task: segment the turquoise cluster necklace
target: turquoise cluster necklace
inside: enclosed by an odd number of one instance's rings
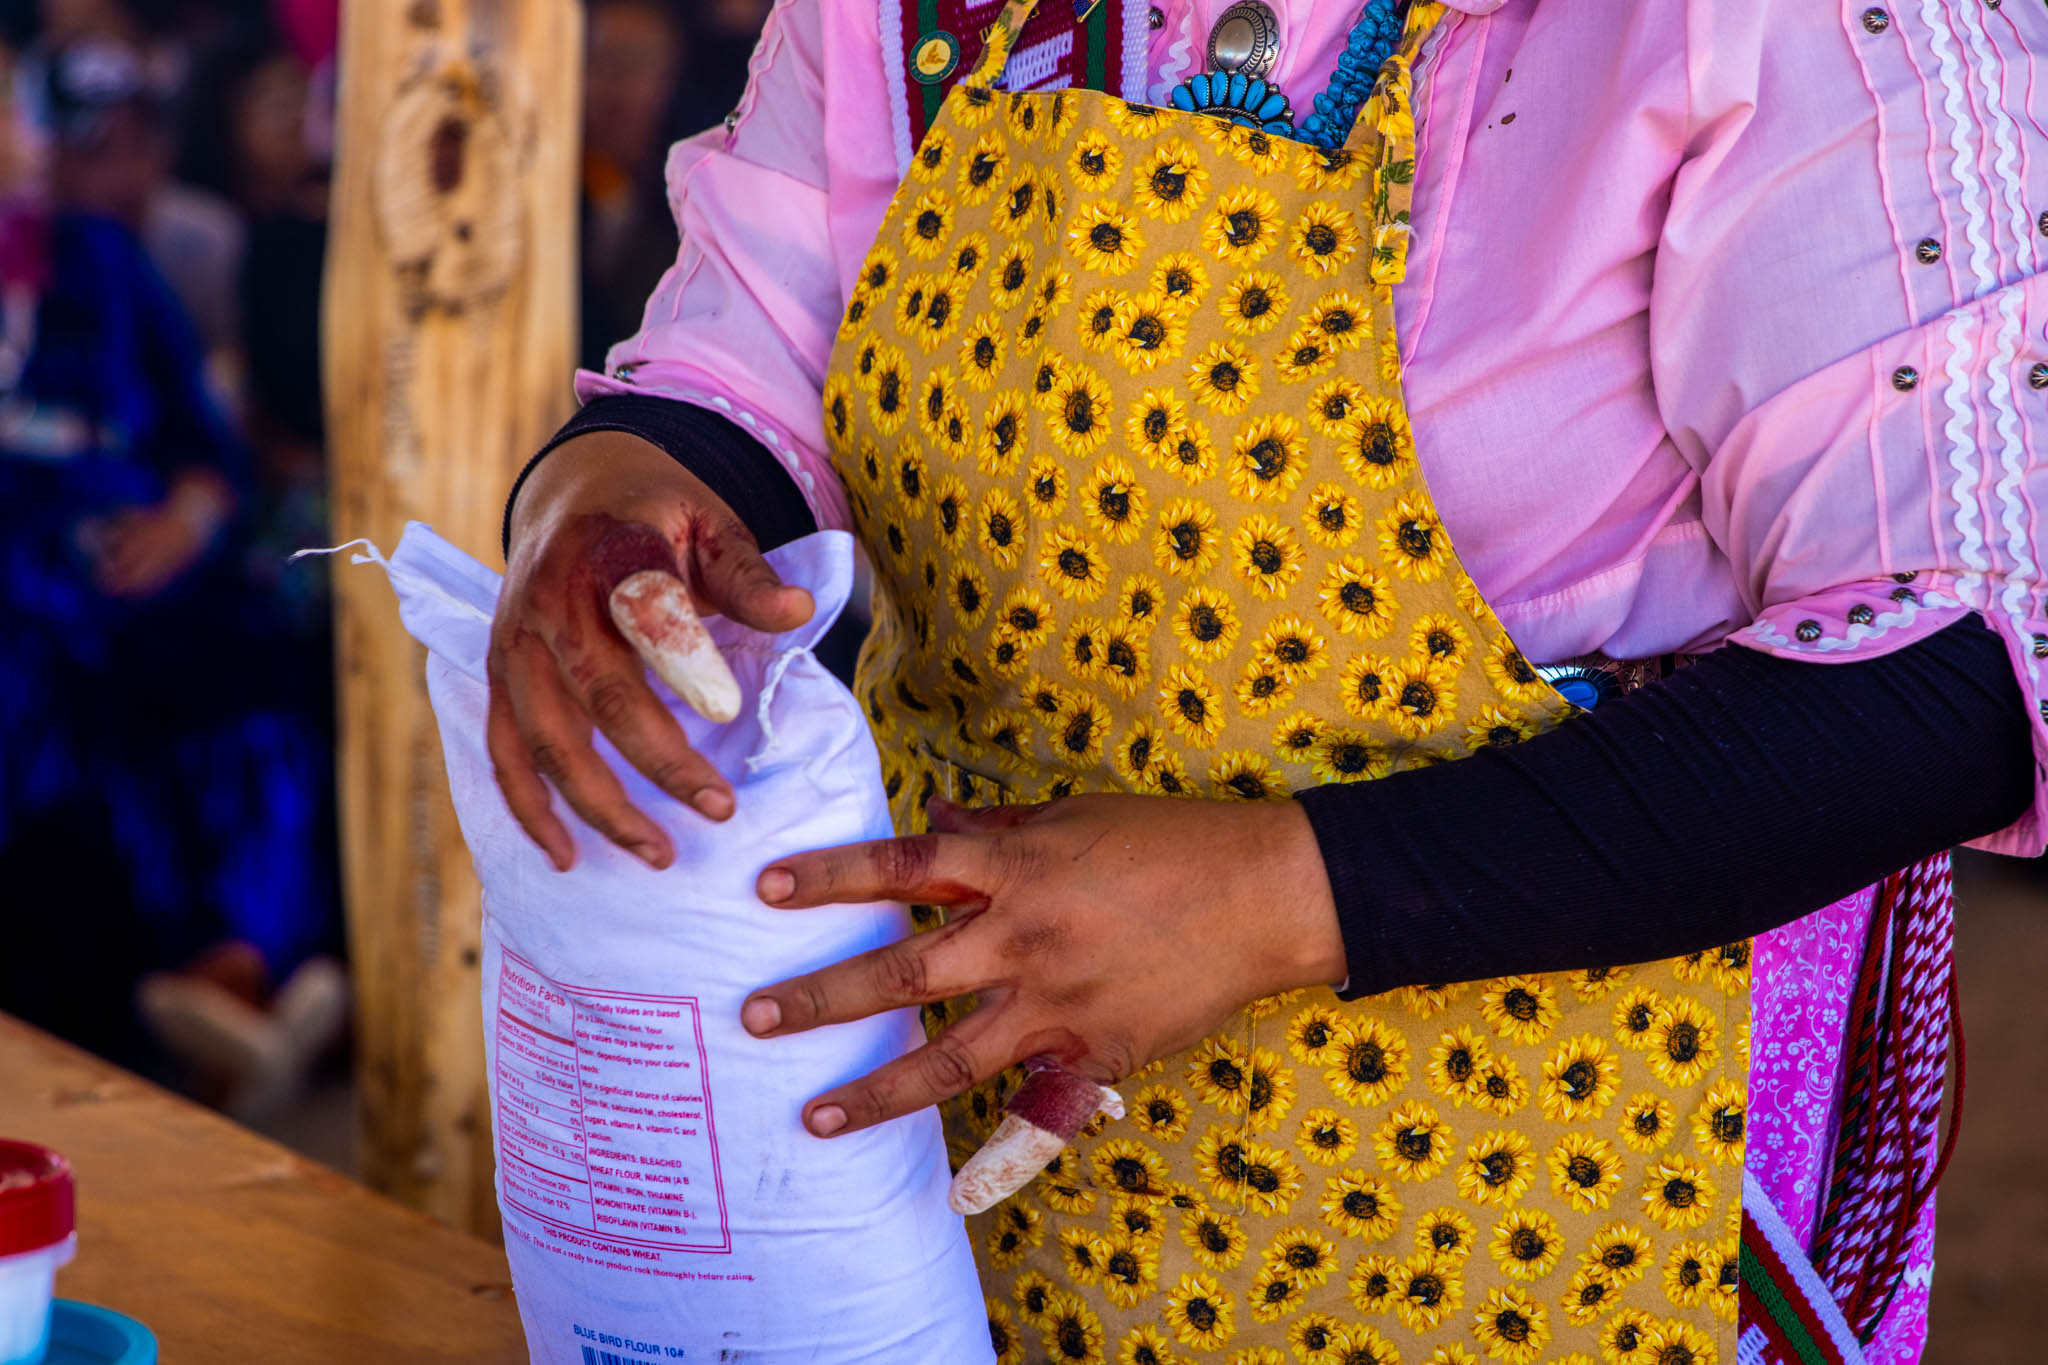
[[[1273,49],[1271,11],[1255,2],[1235,5],[1220,17],[1209,46],[1210,65],[1233,69],[1204,71],[1177,85],[1171,92],[1171,105],[1184,111],[1205,113],[1278,136],[1295,137],[1328,149],[1343,145],[1386,60],[1392,55],[1401,37],[1405,0],[1368,0],[1351,32],[1326,89],[1314,98],[1311,111],[1297,125],[1287,95],[1263,77]],[[1219,41],[1228,32],[1235,40],[1229,53],[1219,53]]]

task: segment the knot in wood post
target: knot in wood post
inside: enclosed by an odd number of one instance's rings
[[[373,176],[377,226],[390,265],[402,276],[411,308],[460,312],[494,298],[506,288],[520,267],[524,246],[524,226],[518,196],[510,190],[519,159],[500,102],[503,83],[486,80],[471,62],[457,59],[442,63],[402,85],[386,116]]]

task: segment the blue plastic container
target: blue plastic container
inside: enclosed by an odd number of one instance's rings
[[[44,1365],[157,1365],[158,1349],[153,1333],[134,1319],[105,1308],[59,1298],[55,1303],[51,1323],[50,1346]]]

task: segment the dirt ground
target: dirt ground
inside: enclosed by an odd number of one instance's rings
[[[2048,1126],[2048,924],[2048,864],[1978,856],[1958,859],[1958,966],[1968,1055],[1964,1125],[1957,1153],[1940,1189],[1930,1342],[1923,1365],[2031,1365],[2048,1360],[2048,1160],[2043,1160],[2042,1133]]]

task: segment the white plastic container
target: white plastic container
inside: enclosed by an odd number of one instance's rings
[[[40,1365],[47,1354],[56,1271],[71,1261],[76,1248],[74,1186],[69,1166],[59,1154],[28,1143],[0,1141],[0,1365]]]

